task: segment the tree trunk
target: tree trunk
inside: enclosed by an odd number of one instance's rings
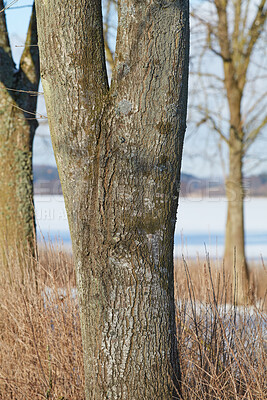
[[[248,289],[249,277],[247,264],[245,254],[244,225],[244,194],[242,170],[242,151],[235,146],[232,145],[229,149],[229,175],[226,184],[226,190],[228,206],[225,240],[225,250],[224,259],[227,270],[232,270],[233,274],[233,291],[238,303],[243,304],[248,301]]]
[[[0,141],[0,248],[7,250],[22,248],[24,250],[29,248],[33,250],[35,238],[35,226],[33,196],[32,157],[32,147],[35,130],[38,125],[35,115],[37,100],[37,93],[40,77],[38,47],[30,47],[37,44],[37,33],[35,9],[34,6],[27,36],[25,49],[21,57],[19,69],[16,70],[11,53],[4,12],[0,13],[0,85],[1,93],[0,128],[1,132]],[[3,9],[3,1],[0,0],[0,9]]]
[[[187,2],[169,1],[120,1],[119,6],[119,18],[114,75],[109,89],[105,65],[101,2],[94,0],[64,2],[60,0],[48,1],[39,0],[37,4],[38,26],[42,77],[51,134],[63,190],[70,228],[77,275],[83,343],[86,384],[86,398],[91,400],[106,399],[171,399],[180,378],[176,339],[173,264],[173,245],[179,187],[181,158],[186,120],[189,35]]]
[[[229,42],[227,44],[227,49],[222,48],[225,45],[221,35],[221,47],[224,58],[224,65],[225,87],[226,88],[230,119],[229,123],[230,128],[228,144],[229,154],[229,174],[226,183],[226,191],[228,206],[225,237],[225,247],[224,260],[227,271],[233,270],[233,292],[237,302],[244,305],[248,300],[248,291],[249,281],[248,269],[245,254],[244,225],[244,199],[243,176],[244,138],[245,138],[241,113],[241,106],[243,91],[238,80],[230,49]],[[225,33],[224,38],[228,37],[226,33],[228,32],[227,23],[221,21],[222,25],[226,24]],[[226,19],[226,7],[223,13]]]

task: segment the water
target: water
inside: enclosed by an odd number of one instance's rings
[[[183,254],[190,257],[198,255],[204,257],[207,250],[212,257],[222,257],[224,248],[224,235],[227,211],[227,202],[225,198],[181,198],[178,210],[176,231],[175,234],[175,255],[180,256]],[[267,198],[247,198],[244,203],[245,227],[245,232],[246,254],[248,258],[258,260],[262,256],[266,261],[267,257]]]
[[[175,256],[180,256],[183,254],[187,257],[194,257],[198,255],[203,258],[207,250],[212,257],[221,257],[223,254],[225,221],[226,221],[227,202],[224,198],[220,199],[216,198],[181,198],[178,211],[175,238]],[[58,238],[63,241],[65,245],[70,247],[71,243],[64,201],[62,196],[35,196],[35,204],[37,220],[37,233],[39,241],[42,236],[47,240]],[[250,198],[245,201],[245,221],[246,243],[246,253],[248,258],[258,260],[262,256],[267,262],[267,198]]]

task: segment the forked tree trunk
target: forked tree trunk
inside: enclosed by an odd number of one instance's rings
[[[226,227],[225,244],[225,252],[224,257],[226,268],[232,271],[233,281],[233,290],[237,302],[243,304],[248,301],[249,279],[248,269],[245,254],[244,221],[244,194],[242,170],[242,152],[237,142],[236,146],[231,146],[229,150],[229,175],[226,184],[227,203],[228,207]]]
[[[0,249],[5,248],[4,252],[19,248],[24,250],[29,248],[34,249],[35,227],[33,195],[32,158],[32,147],[35,130],[38,125],[35,116],[37,101],[37,92],[40,78],[39,67],[39,59],[37,43],[37,31],[35,9],[33,10],[27,36],[25,49],[21,57],[19,69],[16,70],[11,53],[4,12],[0,13],[0,106],[0,214]],[[3,10],[3,1],[0,0],[0,10]]]
[[[51,134],[64,195],[70,228],[78,282],[86,384],[86,396],[87,400],[110,399],[168,400],[178,387],[179,373],[175,323],[173,260],[173,244],[179,188],[181,159],[186,120],[189,37],[188,18],[188,3],[176,1],[120,1],[115,67],[110,89],[108,85],[105,64],[101,4],[100,0],[69,1],[55,0],[37,0],[37,9],[42,78]]]

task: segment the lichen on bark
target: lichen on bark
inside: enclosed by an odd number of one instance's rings
[[[114,72],[110,89],[108,84],[105,63],[101,0],[74,1],[70,4],[60,0],[54,0],[44,4],[42,0],[37,0],[39,42],[43,84],[53,143],[67,210],[77,275],[83,344],[87,400],[108,399],[169,400],[179,387],[179,364],[176,341],[173,266],[173,245],[179,186],[181,159],[186,120],[189,41],[189,19],[188,2],[170,1],[160,5],[147,0],[141,2],[132,0],[119,2],[119,18]],[[76,51],[70,68],[65,56]]]

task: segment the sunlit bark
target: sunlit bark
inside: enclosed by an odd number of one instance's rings
[[[108,83],[105,63],[101,5],[100,0],[71,1],[67,3],[62,0],[37,0],[37,9],[42,78],[52,139],[64,195],[70,228],[78,282],[84,354],[87,399],[150,399],[168,400],[178,390],[179,368],[176,339],[173,270],[173,244],[179,189],[181,159],[186,120],[189,35],[188,20],[188,3],[176,1],[121,1],[118,6],[119,20],[114,70],[110,89]]]

